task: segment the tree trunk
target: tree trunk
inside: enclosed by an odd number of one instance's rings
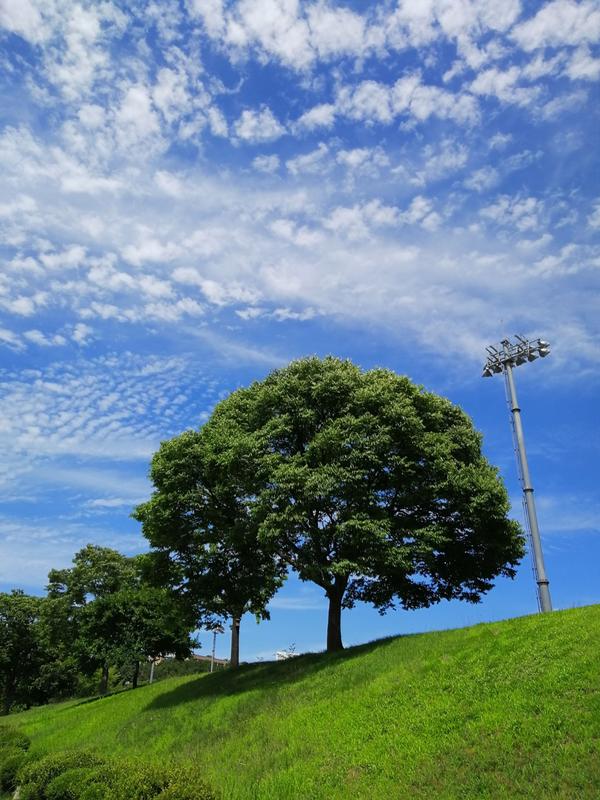
[[[102,695],[106,694],[108,690],[109,674],[109,664],[105,662],[102,667],[102,675],[99,689],[99,693]]]
[[[232,630],[231,643],[230,666],[232,668],[237,668],[239,665],[239,638],[240,616],[233,616],[231,630]]]
[[[16,685],[16,678],[14,673],[10,672],[6,676],[2,700],[2,704],[0,712],[0,716],[5,716],[9,714],[11,707],[13,703]]]
[[[326,593],[329,600],[327,636],[327,652],[333,652],[343,650],[343,645],[341,633],[341,614],[343,597],[347,584],[347,578],[336,577],[333,586]]]
[[[10,690],[7,685],[3,693],[2,702],[2,706],[0,712],[0,716],[5,716],[9,714],[10,708],[12,704],[12,700]]]
[[[134,669],[132,681],[132,688],[137,688],[138,684],[139,675],[140,669],[140,662],[136,660],[134,667]]]

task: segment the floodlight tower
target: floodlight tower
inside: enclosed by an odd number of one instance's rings
[[[549,343],[540,339],[530,341],[516,334],[516,342],[505,339],[497,346],[490,346],[486,348],[488,355],[483,371],[482,377],[490,377],[495,374],[504,373],[508,401],[510,406],[520,479],[524,497],[524,505],[529,531],[537,590],[539,609],[543,612],[551,611],[552,607],[549,589],[549,581],[546,574],[532,486],[526,454],[520,409],[518,405],[513,372],[514,367],[534,360],[539,357],[545,358],[550,352]]]

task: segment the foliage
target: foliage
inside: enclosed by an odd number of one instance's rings
[[[133,516],[142,522],[143,532],[154,549],[146,563],[157,582],[171,586],[176,596],[183,599],[207,627],[221,619],[232,617],[234,630],[230,663],[234,667],[238,662],[238,641],[239,619],[247,611],[263,619],[268,618],[267,604],[285,577],[285,567],[257,536],[257,527],[249,515],[245,498],[236,494],[236,487],[226,472],[216,462],[207,463],[202,432],[188,431],[162,444],[152,460],[151,475],[155,490],[149,501],[137,507]]]
[[[73,750],[48,754],[39,759],[26,763],[17,773],[17,781],[27,793],[28,800],[46,800],[45,789],[56,776],[76,767],[90,767],[101,763],[102,761],[99,757],[92,753],[81,750]]]
[[[31,742],[30,737],[28,736],[22,731],[12,727],[2,726],[0,729],[0,750],[5,748],[18,749],[25,751],[29,749]]]
[[[0,691],[1,699],[0,714],[6,715],[15,704],[30,705],[31,686],[37,677],[44,660],[44,655],[39,635],[38,627],[41,599],[24,594],[21,590],[14,590],[10,593],[0,593]]]
[[[376,800],[386,797],[428,800],[433,797],[487,800],[536,800],[540,797],[597,800],[600,777],[600,696],[597,685],[600,638],[600,605],[461,629],[384,640],[332,654],[305,655],[283,662],[255,664],[200,677],[177,678],[98,700],[41,707],[13,716],[11,722],[34,737],[36,750],[49,751],[75,747],[91,741],[101,756],[166,764],[171,762],[195,768],[195,780],[215,787],[226,800],[348,800]]]
[[[73,567],[59,570],[53,569],[48,576],[48,593],[50,597],[68,597],[74,605],[84,605],[91,599],[108,596],[124,588],[135,586],[137,574],[135,559],[129,558],[110,548],[89,544],[76,553],[73,559]]]
[[[191,643],[189,633],[194,623],[185,617],[182,610],[164,590],[151,587],[144,582],[142,573],[143,557],[129,558],[109,548],[87,545],[74,556],[72,568],[50,571],[48,588],[49,602],[59,605],[66,633],[63,642],[68,642],[70,652],[75,653],[75,668],[91,674],[102,668],[100,692],[105,693],[108,689],[109,667],[115,666],[122,681],[137,685],[140,661],[170,653],[183,657],[189,654]]]
[[[79,800],[91,788],[97,788],[100,797],[104,797],[108,791],[97,784],[93,787],[98,775],[98,769],[94,767],[75,767],[66,770],[52,779],[45,790],[45,795],[47,800]]]
[[[89,753],[79,753],[79,758],[72,752],[46,756],[20,772],[19,777],[21,793],[31,800],[152,800],[159,797],[174,800],[214,800],[214,794],[199,780],[197,775],[191,776],[188,769],[174,771],[161,766],[123,759],[103,761]]]
[[[341,649],[340,613],[360,601],[372,603],[381,613],[392,607],[416,608],[454,597],[476,603],[492,586],[496,575],[515,576],[514,568],[523,554],[523,537],[518,524],[508,518],[508,496],[495,468],[481,454],[481,438],[465,413],[446,400],[383,368],[364,372],[347,360],[313,358],[297,361],[245,389],[238,390],[218,404],[202,432],[207,469],[221,469],[258,526],[258,540],[306,580],[318,583],[329,599],[328,649]]]
[[[27,751],[19,748],[8,748],[0,750],[0,791],[14,791],[17,786],[17,782],[16,777],[18,772],[24,765],[29,758]]]
[[[140,661],[172,653],[181,658],[189,656],[191,643],[189,633],[190,625],[182,616],[179,607],[165,591],[147,586],[140,586],[133,589],[125,589],[95,600],[82,608],[80,616],[80,646],[85,647],[88,655],[115,665],[123,678],[137,684]]]

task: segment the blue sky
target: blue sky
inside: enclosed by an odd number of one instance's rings
[[[600,10],[591,0],[522,3],[517,0],[402,0],[398,2],[296,2],[292,0],[187,0],[180,2],[75,2],[71,0],[0,0],[0,256],[0,587],[41,592],[49,569],[65,565],[89,541],[135,554],[146,546],[130,509],[149,496],[148,463],[160,441],[205,421],[218,398],[298,356],[329,353],[396,370],[463,405],[484,435],[486,454],[501,468],[518,518],[523,519],[502,381],[480,379],[485,346],[515,332],[549,339],[553,355],[519,369],[517,378],[554,606],[563,607],[599,602],[600,504],[598,489],[599,248],[598,101]],[[514,582],[501,581],[479,607],[451,602],[420,612],[393,612],[382,618],[365,606],[344,614],[345,642],[530,613],[537,607],[530,563],[525,559]],[[323,647],[326,605],[317,587],[291,579],[273,602],[271,623],[242,622],[242,658],[267,658],[294,643],[298,651]]]

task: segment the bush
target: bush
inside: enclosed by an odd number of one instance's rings
[[[208,788],[203,786],[194,785],[177,781],[172,783],[157,796],[156,800],[215,800],[215,795]]]
[[[19,800],[215,800],[215,795],[207,788],[197,783],[197,776],[186,770],[182,773],[181,768],[170,770],[154,765],[141,764],[126,760],[107,763],[92,753],[84,751],[73,751],[49,754],[31,763],[29,754],[14,750],[14,754],[21,759],[12,769],[12,782],[9,788],[13,790],[18,782],[20,789]]]
[[[45,790],[45,797],[49,800],[80,800],[84,796],[89,796],[88,790],[93,790],[97,793],[91,795],[103,799],[108,791],[96,782],[100,776],[100,770],[96,767],[76,767],[63,772],[52,779]]]
[[[168,784],[168,777],[164,769],[151,765],[142,765],[127,761],[123,761],[110,768],[110,773],[108,777],[110,782],[110,800],[153,800]]]
[[[14,748],[12,749],[3,749],[0,753],[0,790],[8,792],[14,791],[17,786],[17,773],[29,758],[27,752],[22,749]]]
[[[16,729],[8,727],[0,727],[0,750],[7,748],[18,749],[25,751],[29,749],[31,741],[27,735]]]
[[[21,787],[20,800],[46,800],[45,790],[54,778],[69,770],[78,767],[89,767],[101,764],[101,759],[91,753],[83,751],[66,751],[47,755],[33,762],[25,764],[17,773],[17,780]]]

